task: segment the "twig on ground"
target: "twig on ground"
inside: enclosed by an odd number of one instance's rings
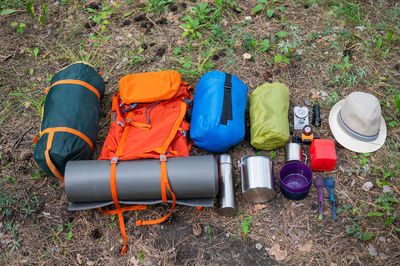
[[[147,14],[146,17],[164,36],[168,43],[168,47],[171,48],[171,43],[172,43],[168,36],[165,33],[162,29],[162,28],[157,25]]]
[[[12,147],[12,148],[17,149],[20,144],[23,138],[33,127],[34,126],[31,126],[25,131],[13,142]]]

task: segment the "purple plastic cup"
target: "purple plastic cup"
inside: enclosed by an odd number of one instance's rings
[[[312,170],[305,164],[299,161],[290,161],[285,164],[281,169],[279,174],[279,178],[280,184],[286,191],[290,192],[299,193],[307,191],[311,187],[312,181]]]

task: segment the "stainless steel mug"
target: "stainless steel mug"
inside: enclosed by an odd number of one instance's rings
[[[275,184],[273,170],[273,162],[268,157],[264,156],[250,156],[252,157],[244,156],[238,163],[239,167],[241,171],[241,175],[242,191],[243,199],[249,202],[258,203],[267,202],[273,199],[276,195],[275,188]]]
[[[303,154],[301,145],[302,144],[293,142],[291,143],[287,143],[286,146],[286,162],[293,161],[303,161]]]
[[[219,189],[220,187],[219,196],[219,213],[225,216],[231,216],[235,215],[236,211],[234,197],[234,188],[232,170],[232,160],[230,155],[226,154],[221,154],[219,157],[219,180],[220,184]]]

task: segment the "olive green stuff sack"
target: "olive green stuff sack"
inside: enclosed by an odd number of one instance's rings
[[[281,83],[265,83],[254,90],[250,96],[250,119],[251,127],[250,131],[251,137],[251,145],[260,150],[270,150],[278,148],[286,144],[290,136],[288,116],[289,100],[289,91],[288,87]]]

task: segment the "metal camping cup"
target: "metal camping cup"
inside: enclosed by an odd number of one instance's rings
[[[286,162],[293,161],[303,161],[303,155],[301,145],[300,143],[291,142],[286,144]]]
[[[221,154],[219,157],[219,179],[220,187],[219,196],[219,213],[225,216],[233,216],[236,212],[234,197],[234,190],[232,170],[232,160],[230,155],[226,154]]]
[[[241,171],[242,189],[243,199],[249,202],[258,203],[271,201],[276,195],[274,178],[273,171],[273,162],[268,157],[264,156],[250,156],[252,157],[245,156],[237,163]]]

